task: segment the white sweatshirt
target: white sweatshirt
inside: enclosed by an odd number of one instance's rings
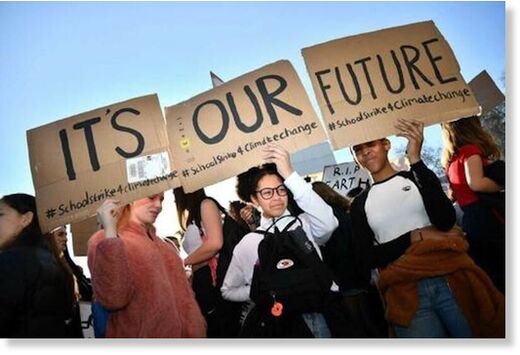
[[[304,212],[298,216],[302,222],[305,233],[316,249],[320,257],[322,257],[318,245],[324,245],[338,226],[338,222],[331,207],[324,202],[322,198],[313,191],[311,185],[306,182],[294,171],[284,182],[285,186],[293,193],[295,201]],[[264,235],[254,232],[250,232],[235,247],[232,258],[221,288],[221,292],[224,299],[237,302],[248,301],[254,266],[258,259],[258,246]],[[258,230],[266,230],[275,222],[280,231],[288,224],[293,218],[280,218],[291,213],[286,210],[283,215],[275,219],[262,216]],[[295,222],[290,229],[298,228],[299,224]]]

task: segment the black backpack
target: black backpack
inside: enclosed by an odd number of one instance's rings
[[[258,308],[270,314],[274,317],[289,316],[310,312],[321,312],[328,302],[333,278],[332,273],[320,258],[311,242],[307,237],[300,221],[298,217],[288,216],[294,218],[281,232],[275,225],[274,232],[269,232],[274,224],[265,231],[257,230],[256,233],[264,234],[264,238],[258,245],[258,261],[254,268],[253,278],[250,293],[250,297],[255,303]],[[292,225],[298,221],[300,223],[299,227],[289,230]]]

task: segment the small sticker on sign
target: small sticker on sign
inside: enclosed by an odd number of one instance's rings
[[[133,183],[155,178],[158,177],[167,175],[171,173],[170,166],[169,157],[167,152],[160,153],[138,157],[127,160],[127,173],[128,183]]]
[[[185,138],[180,141],[180,145],[182,149],[188,149],[190,147],[190,143],[189,139]]]

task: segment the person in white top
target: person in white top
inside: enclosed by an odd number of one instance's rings
[[[184,232],[184,238],[183,247],[188,254],[184,261],[184,266],[192,266],[192,286],[196,299],[207,322],[207,338],[217,337],[219,332],[219,325],[215,316],[215,312],[219,290],[216,286],[216,277],[217,255],[223,244],[222,214],[217,205],[216,201],[205,195],[204,188],[190,193],[185,193],[182,187],[174,188],[174,193],[179,223]]]
[[[262,213],[259,229],[265,230],[274,224],[281,230],[290,222],[292,218],[280,218],[289,214],[288,207],[288,190],[292,192],[295,202],[305,212],[298,216],[302,222],[307,237],[313,244],[321,258],[319,246],[325,244],[333,232],[338,226],[338,222],[330,206],[324,202],[292,167],[289,153],[284,149],[275,145],[268,145],[263,148],[265,163],[275,163],[276,169],[268,169],[265,165],[260,168],[253,168],[249,170],[248,179],[239,180],[237,187],[240,196],[260,209]],[[254,267],[258,259],[258,246],[263,237],[261,233],[251,232],[245,236],[235,248],[233,252],[233,256],[220,291],[224,299],[237,302],[250,301],[249,296]],[[296,223],[291,229],[296,228]]]

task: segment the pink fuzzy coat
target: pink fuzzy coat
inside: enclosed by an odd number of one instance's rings
[[[130,223],[118,232],[118,238],[106,239],[102,229],[90,238],[88,245],[88,263],[91,274],[93,287],[96,299],[106,308],[112,311],[109,316],[106,331],[106,337],[141,338],[182,338],[206,336],[206,324],[192,292],[185,273],[182,261],[172,246],[157,237],[153,228],[148,235],[141,225]]]

